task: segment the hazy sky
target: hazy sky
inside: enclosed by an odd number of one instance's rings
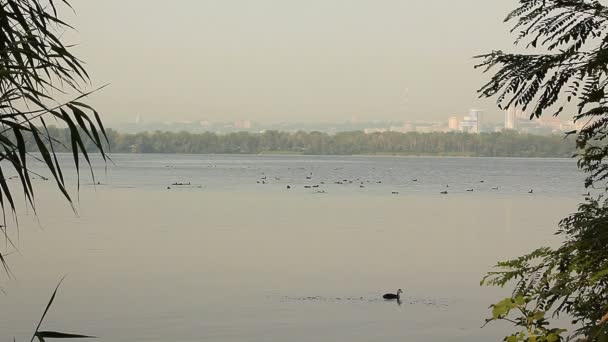
[[[138,113],[145,121],[249,119],[259,121],[345,121],[355,116],[362,120],[382,120],[445,119],[452,114],[460,116],[473,107],[485,109],[497,120],[500,114],[492,101],[477,99],[476,90],[486,78],[473,68],[473,55],[496,49],[508,49],[511,45],[509,26],[501,21],[517,1],[459,0],[118,0],[89,1],[75,0],[76,17],[65,11],[66,18],[76,25],[79,33],[66,36],[70,42],[78,43],[77,52],[87,64],[96,85],[112,83],[90,101],[101,110],[108,123],[132,121]]]

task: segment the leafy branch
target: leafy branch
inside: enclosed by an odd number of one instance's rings
[[[605,160],[608,155],[608,101],[606,90],[608,83],[608,9],[598,1],[580,0],[519,0],[519,6],[507,16],[506,21],[515,21],[513,32],[519,31],[515,44],[526,43],[526,48],[544,51],[536,54],[519,54],[496,51],[478,57],[482,61],[476,66],[494,75],[479,91],[482,97],[496,97],[499,108],[521,107],[529,112],[531,118],[571,111],[574,120],[584,122],[583,129],[569,133],[576,135],[578,165],[586,174],[585,187],[603,186],[608,192],[608,165]],[[492,305],[492,316],[487,322],[501,320],[508,321],[520,330],[506,337],[505,341],[559,341],[576,338],[586,341],[607,341],[608,337],[606,322],[608,317],[608,202],[601,195],[597,198],[588,197],[579,207],[577,212],[562,220],[556,234],[564,239],[559,248],[541,248],[521,257],[497,264],[497,271],[491,272],[482,280],[482,284],[502,287],[515,282],[515,288],[511,297]],[[566,338],[564,329],[549,328],[549,319],[561,316],[567,316],[577,328]]]

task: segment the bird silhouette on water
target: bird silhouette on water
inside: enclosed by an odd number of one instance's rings
[[[391,293],[387,293],[383,295],[383,298],[387,300],[399,300],[400,298],[400,294],[404,292],[400,289],[398,289],[396,293],[396,294]]]

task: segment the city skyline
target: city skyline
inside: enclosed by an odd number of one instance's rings
[[[543,117],[531,120],[523,110],[511,108],[503,111],[502,120],[487,120],[485,111],[477,109],[470,109],[462,115],[450,116],[442,120],[396,120],[390,121],[376,120],[364,121],[355,116],[346,121],[324,122],[301,122],[297,121],[265,122],[242,118],[235,120],[195,120],[147,121],[143,120],[141,115],[136,115],[134,121],[129,123],[123,123],[110,127],[123,132],[166,131],[174,131],[227,133],[240,131],[255,132],[263,132],[269,130],[274,130],[291,132],[302,131],[317,131],[329,133],[334,133],[350,131],[362,131],[369,134],[373,133],[392,132],[406,133],[411,132],[425,133],[438,132],[459,132],[475,134],[497,132],[508,130],[534,134],[555,134],[582,128],[583,122],[575,123],[572,119],[568,120],[555,117]]]

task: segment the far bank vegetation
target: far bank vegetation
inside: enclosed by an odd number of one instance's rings
[[[193,154],[295,154],[318,155],[377,155],[418,156],[459,156],[482,157],[527,157],[570,158],[575,152],[575,142],[573,138],[567,138],[562,134],[544,136],[518,133],[511,131],[475,134],[469,134],[453,132],[447,133],[407,133],[389,132],[368,134],[358,131],[330,134],[319,132],[298,132],[266,131],[262,133],[240,132],[224,134],[211,133],[165,132],[157,131],[132,134],[122,133],[109,129],[107,133],[110,151],[114,153],[170,153]],[[59,152],[69,152],[70,141],[69,130],[58,128],[49,128],[51,135],[55,138],[54,149]],[[95,151],[94,143],[85,141],[85,147]],[[33,141],[27,148],[31,151],[36,151],[37,147]]]

